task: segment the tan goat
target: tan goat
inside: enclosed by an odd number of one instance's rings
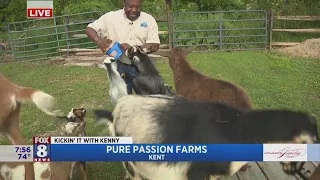
[[[87,180],[86,166],[85,162],[33,162],[34,176],[31,178],[29,174],[33,172],[26,168],[26,163],[16,163],[0,162],[0,179],[11,180],[27,180],[31,179],[38,180],[68,180],[72,179],[73,172],[75,164],[79,164],[82,171],[83,177],[84,180]],[[85,124],[84,117],[87,111],[83,108],[76,109],[72,109],[69,113],[67,117],[68,121],[69,121],[64,127],[58,126],[66,136],[85,136]]]
[[[55,99],[50,95],[40,90],[28,87],[23,87],[16,84],[10,81],[0,72],[0,132],[3,132],[5,135],[13,145],[25,145],[26,143],[20,131],[19,125],[20,125],[19,119],[21,106],[21,102],[26,101],[31,101],[42,111],[49,115],[58,116],[62,115],[62,111],[58,110],[57,111]],[[30,173],[26,174],[26,180],[32,180],[33,174],[33,170],[32,163],[25,163],[25,167],[27,171],[30,171]]]
[[[21,106],[21,102],[26,101],[32,101],[40,110],[49,115],[56,116],[61,116],[63,111],[57,110],[57,106],[54,97],[40,90],[32,88],[27,87],[23,87],[13,83],[6,78],[1,72],[0,74],[0,131],[4,132],[4,133],[13,145],[22,145],[26,144],[25,140],[21,134],[19,126],[19,119]]]

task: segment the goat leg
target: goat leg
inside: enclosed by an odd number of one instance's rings
[[[82,161],[78,162],[78,163],[82,172],[83,178],[83,180],[87,180],[87,173],[86,162]]]
[[[7,118],[7,120],[4,125],[5,134],[6,134],[12,145],[26,145],[26,142],[23,137],[20,131],[20,127],[19,126],[20,122],[19,118],[20,114],[21,104],[19,103],[17,103],[16,107],[12,114]],[[25,172],[25,180],[34,180],[34,172],[33,163],[31,162],[26,162],[25,164],[24,162]]]

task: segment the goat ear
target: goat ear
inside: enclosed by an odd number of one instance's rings
[[[81,111],[82,117],[84,117],[86,116],[86,109],[84,108],[82,108],[82,113]]]
[[[182,49],[185,54],[188,54],[192,52],[196,49],[196,46],[190,46],[192,47],[184,48]]]
[[[173,56],[171,51],[159,50],[157,51],[152,53],[152,54],[159,55],[163,57],[165,57],[172,58]]]

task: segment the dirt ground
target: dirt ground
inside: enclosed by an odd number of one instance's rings
[[[309,39],[304,41],[300,44],[290,47],[275,49],[275,51],[291,56],[303,57],[316,58],[320,58],[320,38],[316,38],[318,39]]]

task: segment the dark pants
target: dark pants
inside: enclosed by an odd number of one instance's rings
[[[120,74],[120,75],[124,74],[125,83],[127,84],[127,90],[128,94],[132,94],[133,82],[133,80],[138,74],[137,70],[135,66],[131,66],[127,64],[123,63],[119,61],[117,61],[117,69]]]

